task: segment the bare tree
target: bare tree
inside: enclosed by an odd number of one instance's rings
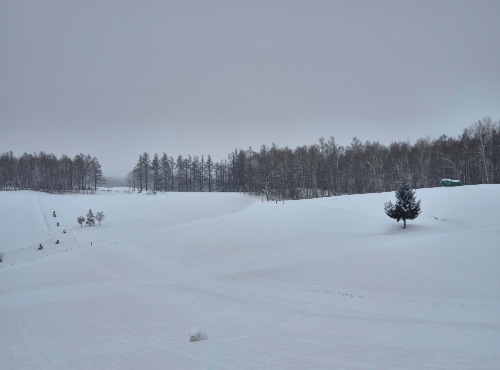
[[[212,190],[211,186],[212,184],[212,178],[213,164],[210,155],[208,155],[207,160],[206,167],[208,186],[208,191],[211,192]]]
[[[100,226],[100,222],[104,220],[105,218],[105,214],[104,216],[103,212],[97,212],[95,216],[95,219],[99,222],[99,226]]]
[[[140,192],[142,192],[143,188],[143,179],[144,175],[143,166],[143,156],[139,154],[139,159],[137,163],[132,172],[134,176],[134,191],[135,189],[135,184],[137,181],[137,188],[140,188]]]
[[[102,185],[106,183],[107,181],[103,174],[100,163],[96,157],[95,157],[91,160],[90,165],[90,175],[92,179],[94,190],[97,190],[97,185]]]
[[[143,176],[145,183],[145,190],[148,191],[148,184],[150,176],[151,170],[151,162],[149,154],[145,151],[142,156],[142,166]]]
[[[82,216],[78,216],[77,218],[77,222],[81,225],[81,228],[84,222],[85,222],[85,218]]]
[[[131,172],[129,172],[126,177],[126,183],[129,189],[130,191],[130,189],[133,185],[134,184],[134,180],[133,173]]]
[[[153,177],[153,190],[155,191],[159,191],[158,182],[160,178],[160,162],[158,154],[155,154],[152,161],[151,166],[151,170]]]
[[[160,179],[162,180],[163,184],[163,191],[167,191],[167,182],[170,175],[170,164],[169,159],[166,153],[163,153],[163,154],[160,160]]]

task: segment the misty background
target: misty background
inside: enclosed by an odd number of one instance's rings
[[[25,152],[43,151],[71,156],[83,152],[98,157],[105,176],[123,178],[134,165],[142,152],[177,154],[210,155],[217,161],[236,148],[259,148],[261,144],[293,147],[317,142],[320,137],[334,136],[339,144],[348,145],[353,137],[382,143],[442,135],[457,136],[470,124],[486,116],[500,118],[500,1],[284,1],[266,2],[192,1],[180,2],[146,1],[142,2],[102,1],[69,2],[61,1],[0,1],[0,152],[11,150],[18,156]]]

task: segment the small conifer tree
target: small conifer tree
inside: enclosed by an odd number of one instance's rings
[[[77,218],[77,222],[81,225],[82,228],[82,224],[85,222],[85,218],[82,216],[78,216]]]
[[[420,205],[420,200],[416,201],[415,196],[415,192],[406,182],[401,182],[398,186],[396,193],[396,197],[397,201],[394,205],[390,200],[384,204],[385,211],[388,216],[395,219],[399,222],[401,218],[404,222],[404,230],[406,227],[406,219],[412,220],[418,217],[421,212]]]
[[[87,218],[86,224],[90,226],[95,225],[95,220],[93,212],[92,213],[91,209],[90,209],[86,216]]]

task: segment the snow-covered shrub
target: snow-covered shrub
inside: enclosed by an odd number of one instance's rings
[[[105,218],[105,214],[104,216],[103,212],[97,212],[95,216],[95,219],[99,222],[99,226],[100,226],[100,222],[104,220]]]
[[[203,330],[201,330],[197,327],[193,327],[195,328],[192,328],[189,334],[190,334],[190,342],[205,340],[208,340],[208,337],[205,331]]]
[[[85,222],[85,218],[82,216],[78,216],[77,218],[77,222],[81,225],[82,228],[82,224]]]
[[[0,262],[2,262],[4,258],[4,254],[2,253],[0,253]]]
[[[93,212],[92,213],[91,208],[87,214],[87,219],[86,224],[90,226],[94,225],[95,224],[95,220]]]

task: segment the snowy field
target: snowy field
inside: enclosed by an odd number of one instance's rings
[[[359,195],[275,203],[236,194],[182,193],[148,195],[101,192],[97,195],[52,195],[34,192],[0,192],[0,252],[6,253],[0,268],[0,366],[1,370],[36,369],[391,369],[500,369],[500,185],[482,185],[416,190],[424,211],[416,220],[408,222],[407,230],[383,213],[383,202],[394,199],[394,193]],[[79,226],[77,216],[85,216],[89,208],[107,215],[101,226]],[[207,332],[209,341],[189,342],[189,331],[195,326]],[[35,250],[40,242],[45,250]]]

